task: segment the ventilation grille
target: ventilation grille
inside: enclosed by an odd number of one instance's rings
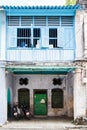
[[[38,16],[34,17],[34,25],[37,26],[46,26],[46,17],[36,17]]]
[[[19,17],[17,16],[12,16],[8,17],[8,26],[19,26]]]
[[[46,25],[51,26],[60,26],[58,25],[65,26],[73,26],[74,25],[74,21],[72,16],[61,16],[63,17],[55,16],[46,17],[44,16],[35,16],[33,20],[33,17],[31,16],[21,16],[23,17],[15,16],[9,16],[8,19],[8,26],[19,26],[19,22],[20,24],[20,26],[31,26],[32,24],[35,26],[48,26]],[[46,20],[47,17],[47,22]],[[34,24],[33,23],[34,20]]]
[[[65,17],[61,17],[61,26],[73,26],[73,17],[69,16]]]
[[[59,26],[59,17],[48,17],[48,26]]]
[[[21,18],[21,26],[31,26],[32,23],[33,25],[33,21],[32,17],[24,16],[22,17]]]

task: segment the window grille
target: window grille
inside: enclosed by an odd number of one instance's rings
[[[31,29],[21,28],[23,29],[20,28],[18,29],[17,30],[17,47],[31,47]]]
[[[62,16],[61,19],[61,26],[73,26],[73,17],[71,16]]]
[[[33,25],[33,17],[26,16],[22,16],[21,19],[21,26],[31,26],[32,23]]]
[[[30,28],[27,29],[27,28],[19,28],[17,29],[17,47],[37,47],[38,46],[39,47],[40,46],[40,36],[41,36],[40,28],[35,28],[33,29],[33,33]],[[32,41],[32,39],[34,40]],[[33,43],[32,43],[33,42]]]
[[[34,25],[37,26],[46,26],[46,17],[42,16],[37,16],[35,17],[34,18]]]
[[[58,16],[51,16],[53,17],[48,17],[48,26],[59,26],[60,23],[59,18]]]
[[[19,16],[9,16],[8,19],[8,26],[19,26]]]

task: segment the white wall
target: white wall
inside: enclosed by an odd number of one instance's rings
[[[6,58],[6,15],[4,10],[0,10],[0,25],[1,23],[0,29],[1,33],[0,34],[1,35],[0,40],[0,60],[5,60]]]
[[[0,126],[4,124],[7,120],[7,97],[6,84],[5,70],[4,66],[3,68],[0,68]]]
[[[85,86],[84,86],[82,81],[83,79],[82,78],[82,74],[81,69],[76,69],[76,71],[74,75],[74,118],[76,118],[80,116],[86,116],[86,91]]]
[[[75,31],[76,45],[76,58],[75,56],[76,60],[81,60],[83,57],[83,45],[84,47],[83,43],[84,45],[83,40],[84,40],[83,35],[83,20],[84,22],[83,10],[81,11],[82,10],[78,10],[77,12],[76,10],[75,23]]]

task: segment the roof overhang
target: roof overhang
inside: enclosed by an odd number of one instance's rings
[[[15,74],[58,74],[65,75],[70,72],[74,71],[76,67],[74,66],[23,66],[19,65],[21,66],[8,66],[6,67],[6,71],[11,72]]]
[[[0,8],[2,8],[6,11],[6,15],[9,16],[26,16],[24,15],[29,16],[27,15],[32,16],[39,16],[37,15],[41,16],[39,15],[44,16],[53,16],[51,15],[55,16],[53,15],[57,16],[55,15],[60,16],[74,16],[76,11],[76,10],[80,9],[80,5],[76,5],[72,6],[71,5],[69,6],[1,6]]]

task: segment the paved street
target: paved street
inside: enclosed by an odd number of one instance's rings
[[[53,118],[47,119],[48,118],[44,119],[41,118],[37,119],[38,118],[34,119],[36,118],[29,120],[12,121],[9,121],[4,125],[1,127],[0,126],[0,130],[87,130],[87,125],[75,125],[73,124],[71,119],[59,119],[55,118],[51,119]]]

